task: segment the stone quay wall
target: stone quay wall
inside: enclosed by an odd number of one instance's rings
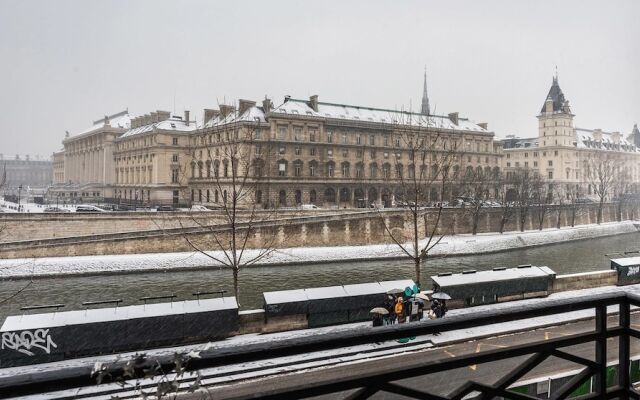
[[[228,234],[229,229],[220,213],[208,213],[198,216],[197,223],[191,216],[170,214],[162,215],[127,213],[97,215],[73,214],[50,216],[43,214],[4,216],[0,219],[0,226],[5,225],[3,242],[0,246],[0,258],[20,258],[192,251],[184,236],[206,248],[215,249],[213,237]],[[411,240],[412,225],[407,211],[391,209],[387,210],[346,211],[336,210],[331,212],[291,213],[287,215],[278,215],[278,220],[260,222],[250,231],[248,248],[261,247],[265,237],[275,237],[273,242],[276,247],[358,245],[387,243],[391,241],[385,225],[400,239]],[[471,233],[471,216],[466,210],[458,208],[445,208],[440,217],[438,234],[454,234]],[[498,232],[503,212],[498,208],[487,208],[480,215],[478,233]],[[563,208],[559,214],[556,209],[547,211],[542,228],[555,228],[560,214],[560,226],[569,226],[571,209]],[[581,207],[576,216],[575,225],[596,223],[597,205],[587,205]],[[425,237],[425,225],[429,230],[437,217],[437,209],[429,209],[418,223],[421,237]],[[524,224],[525,230],[538,229],[537,209],[529,212]],[[603,212],[603,222],[616,221],[615,205],[607,204]],[[520,231],[518,215],[513,215],[505,227],[505,231]],[[622,220],[633,219],[638,212],[630,209],[622,212]],[[210,225],[206,229],[197,225]]]

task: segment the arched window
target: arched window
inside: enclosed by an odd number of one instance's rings
[[[206,177],[209,178],[211,177],[211,162],[212,161],[208,160],[206,162]]]
[[[473,176],[473,167],[471,166],[467,166],[466,169],[466,177],[468,178]]]
[[[295,193],[295,201],[296,205],[300,205],[302,202],[302,194],[300,190],[296,190]]]
[[[383,165],[383,177],[387,179],[390,178],[390,164],[386,163],[384,164]]]
[[[302,176],[302,173],[303,163],[301,160],[297,160],[293,162],[294,168],[294,176],[298,177]]]
[[[219,202],[219,196],[217,188],[214,192],[214,202],[217,203]]]
[[[256,202],[257,204],[261,204],[262,202],[262,192],[261,190],[257,190],[256,193]]]
[[[334,177],[335,163],[332,161],[330,161],[326,163],[326,173],[327,177]]]
[[[316,204],[317,202],[317,194],[315,190],[311,190],[309,194],[309,200],[311,204]]]
[[[215,177],[219,177],[219,168],[220,164],[219,160],[215,160],[214,163],[214,175]]]
[[[260,159],[255,159],[254,162],[254,176],[257,177],[262,177],[264,173],[264,160]]]
[[[278,161],[278,176],[286,176],[287,174],[287,167],[288,163],[286,160],[282,159]]]
[[[200,161],[198,163],[198,177],[201,178],[203,177],[203,163],[204,162]]]
[[[343,162],[341,165],[342,176],[345,177],[349,177],[350,175],[350,164],[347,162]]]
[[[324,201],[327,203],[336,203],[336,195],[335,191],[331,188],[327,188],[324,193]]]
[[[397,164],[396,165],[396,178],[401,179],[403,178],[403,164],[399,163]]]
[[[408,167],[408,176],[410,179],[414,179],[415,177],[415,165],[411,164]]]
[[[195,174],[195,166],[196,166],[195,162],[192,162],[191,165],[191,178],[195,178],[196,177]],[[127,172],[127,181],[128,179],[128,170]]]
[[[279,205],[282,206],[286,206],[286,192],[285,190],[281,190],[279,193]]]
[[[369,167],[370,167],[370,178],[372,179],[376,179],[377,177],[377,169],[378,171],[377,163],[371,163]]]
[[[350,190],[347,188],[341,188],[339,194],[339,198],[340,202],[349,202],[350,200]]]
[[[229,163],[227,159],[223,160],[223,175],[225,178],[229,176],[229,172],[228,165]]]
[[[314,160],[313,160],[309,162],[309,176],[313,177],[316,176],[317,172],[317,162]]]
[[[356,178],[364,178],[364,165],[360,162],[356,164],[355,169]]]
[[[439,170],[438,166],[435,164],[431,166],[431,178],[437,178]]]

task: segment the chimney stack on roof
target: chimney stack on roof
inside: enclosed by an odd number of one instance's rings
[[[185,110],[184,113],[184,117],[185,125],[188,126],[189,126],[190,120],[189,122],[190,112],[189,110]]]
[[[615,131],[617,132],[612,132],[611,137],[614,144],[619,144],[620,142],[621,136],[620,132]]]
[[[240,99],[239,102],[239,109],[238,113],[239,115],[243,115],[247,110],[256,105],[256,103],[257,102],[248,100]]]
[[[602,130],[600,129],[594,129],[593,134],[594,141],[598,142],[602,141]]]
[[[455,113],[449,113],[448,116],[451,121],[452,122],[456,125],[458,125],[459,119],[459,113],[457,112],[453,112]]]
[[[231,113],[235,110],[234,106],[230,105],[226,105],[222,104],[224,105],[220,105],[220,113],[223,118],[225,118]]]
[[[158,113],[156,112],[152,112],[150,113],[151,117],[151,121],[152,123],[156,123],[159,122],[158,119]]]
[[[206,123],[210,121],[212,119],[219,115],[219,111],[218,110],[210,109],[204,109],[204,123]]]
[[[158,118],[158,122],[161,122],[166,120],[170,118],[170,112],[167,111],[157,110]]]
[[[316,112],[318,112],[318,95],[311,95],[309,99],[309,106]]]
[[[110,127],[110,121],[108,116],[106,114],[104,117],[104,126],[106,127]]]

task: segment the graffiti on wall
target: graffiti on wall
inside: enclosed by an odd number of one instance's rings
[[[2,335],[1,349],[9,349],[17,351],[32,357],[34,354],[33,349],[42,349],[46,354],[50,354],[52,348],[57,348],[57,345],[53,341],[49,333],[49,329],[39,329],[32,331],[27,330],[19,332],[3,332]]]

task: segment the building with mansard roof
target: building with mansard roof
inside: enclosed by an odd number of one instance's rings
[[[391,206],[396,203],[400,181],[416,173],[416,161],[412,159],[406,140],[409,135],[423,141],[437,140],[437,148],[443,152],[456,148],[462,149],[456,155],[454,170],[480,169],[497,174],[501,161],[501,143],[493,141],[494,135],[484,123],[475,123],[454,113],[445,116],[431,115],[428,108],[428,99],[420,113],[319,101],[318,95],[306,99],[296,99],[288,96],[275,108],[267,98],[259,105],[254,101],[240,100],[237,107],[225,104],[218,110],[205,110],[206,117],[202,128],[194,132],[191,144],[194,156],[189,173],[190,198],[193,202],[214,206],[219,205],[232,191],[233,161],[226,150],[239,138],[251,137],[250,149],[246,149],[239,163],[240,168],[252,168],[249,177],[260,176],[259,185],[251,201],[270,207],[286,207],[312,203],[322,207],[367,207],[373,204]],[[429,195],[429,201],[442,201],[436,188]],[[455,197],[457,193],[449,192],[446,197]],[[435,164],[428,167],[438,168]]]
[[[626,138],[619,132],[611,132],[600,129],[587,129],[575,127],[573,114],[568,100],[560,87],[557,76],[555,76],[538,116],[538,136],[534,138],[518,139],[511,137],[503,140],[504,155],[502,168],[508,174],[519,168],[534,170],[568,196],[572,193],[587,197],[593,195],[593,179],[587,177],[591,161],[599,157],[606,157],[614,160],[626,178],[637,186],[640,181],[640,150],[634,141]],[[616,196],[612,192],[611,197]]]

